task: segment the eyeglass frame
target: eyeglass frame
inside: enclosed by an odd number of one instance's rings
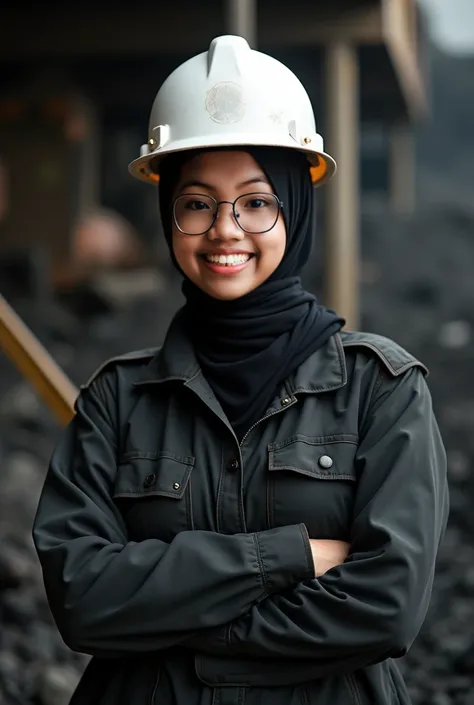
[[[190,237],[203,235],[209,232],[214,226],[219,216],[219,206],[222,204],[228,204],[232,206],[232,212],[234,220],[240,229],[247,234],[256,235],[264,234],[271,231],[274,228],[283,209],[283,203],[276,194],[257,191],[243,194],[232,201],[225,200],[217,201],[214,197],[207,194],[197,193],[181,194],[174,199],[172,210],[174,222],[177,228],[182,234],[189,235]],[[274,197],[278,208],[275,220],[271,227],[263,231],[254,232],[246,230],[239,222],[235,209],[235,204],[239,199],[254,195],[264,195]],[[206,230],[199,233],[188,233],[180,228],[176,216],[176,204],[179,199],[187,196],[198,196],[211,199],[215,204],[215,212],[211,224]]]

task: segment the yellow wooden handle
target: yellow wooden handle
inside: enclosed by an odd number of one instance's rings
[[[28,380],[62,425],[67,425],[74,415],[74,404],[78,393],[77,389],[40,342],[0,293],[0,345],[24,378]]]

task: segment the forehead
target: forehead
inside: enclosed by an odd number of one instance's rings
[[[248,152],[242,151],[208,151],[200,154],[186,162],[181,169],[181,180],[187,180],[191,178],[199,178],[208,180],[212,180],[241,181],[245,178],[252,178],[260,176],[266,180],[263,170],[257,162]]]

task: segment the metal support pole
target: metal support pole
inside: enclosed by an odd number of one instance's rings
[[[415,148],[412,130],[408,123],[398,123],[390,127],[389,140],[390,145],[389,166],[389,192],[391,210],[397,215],[406,216],[411,215],[415,209],[416,195],[416,185]]]
[[[227,31],[232,34],[244,37],[252,48],[256,49],[257,39],[257,0],[227,0]]]
[[[359,82],[357,48],[346,42],[338,42],[327,46],[325,79],[327,112],[325,127],[327,147],[338,163],[338,170],[333,180],[325,187],[327,196],[325,246],[325,287],[324,302],[345,318],[347,330],[358,328],[359,310],[358,274],[359,256],[359,101]]]

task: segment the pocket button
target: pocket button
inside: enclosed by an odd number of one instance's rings
[[[156,475],[153,473],[148,475],[147,475],[145,479],[143,484],[145,488],[147,488],[153,485],[156,479]]]
[[[322,455],[319,459],[319,464],[322,468],[327,469],[331,468],[333,464],[333,460],[330,456],[326,455]]]

